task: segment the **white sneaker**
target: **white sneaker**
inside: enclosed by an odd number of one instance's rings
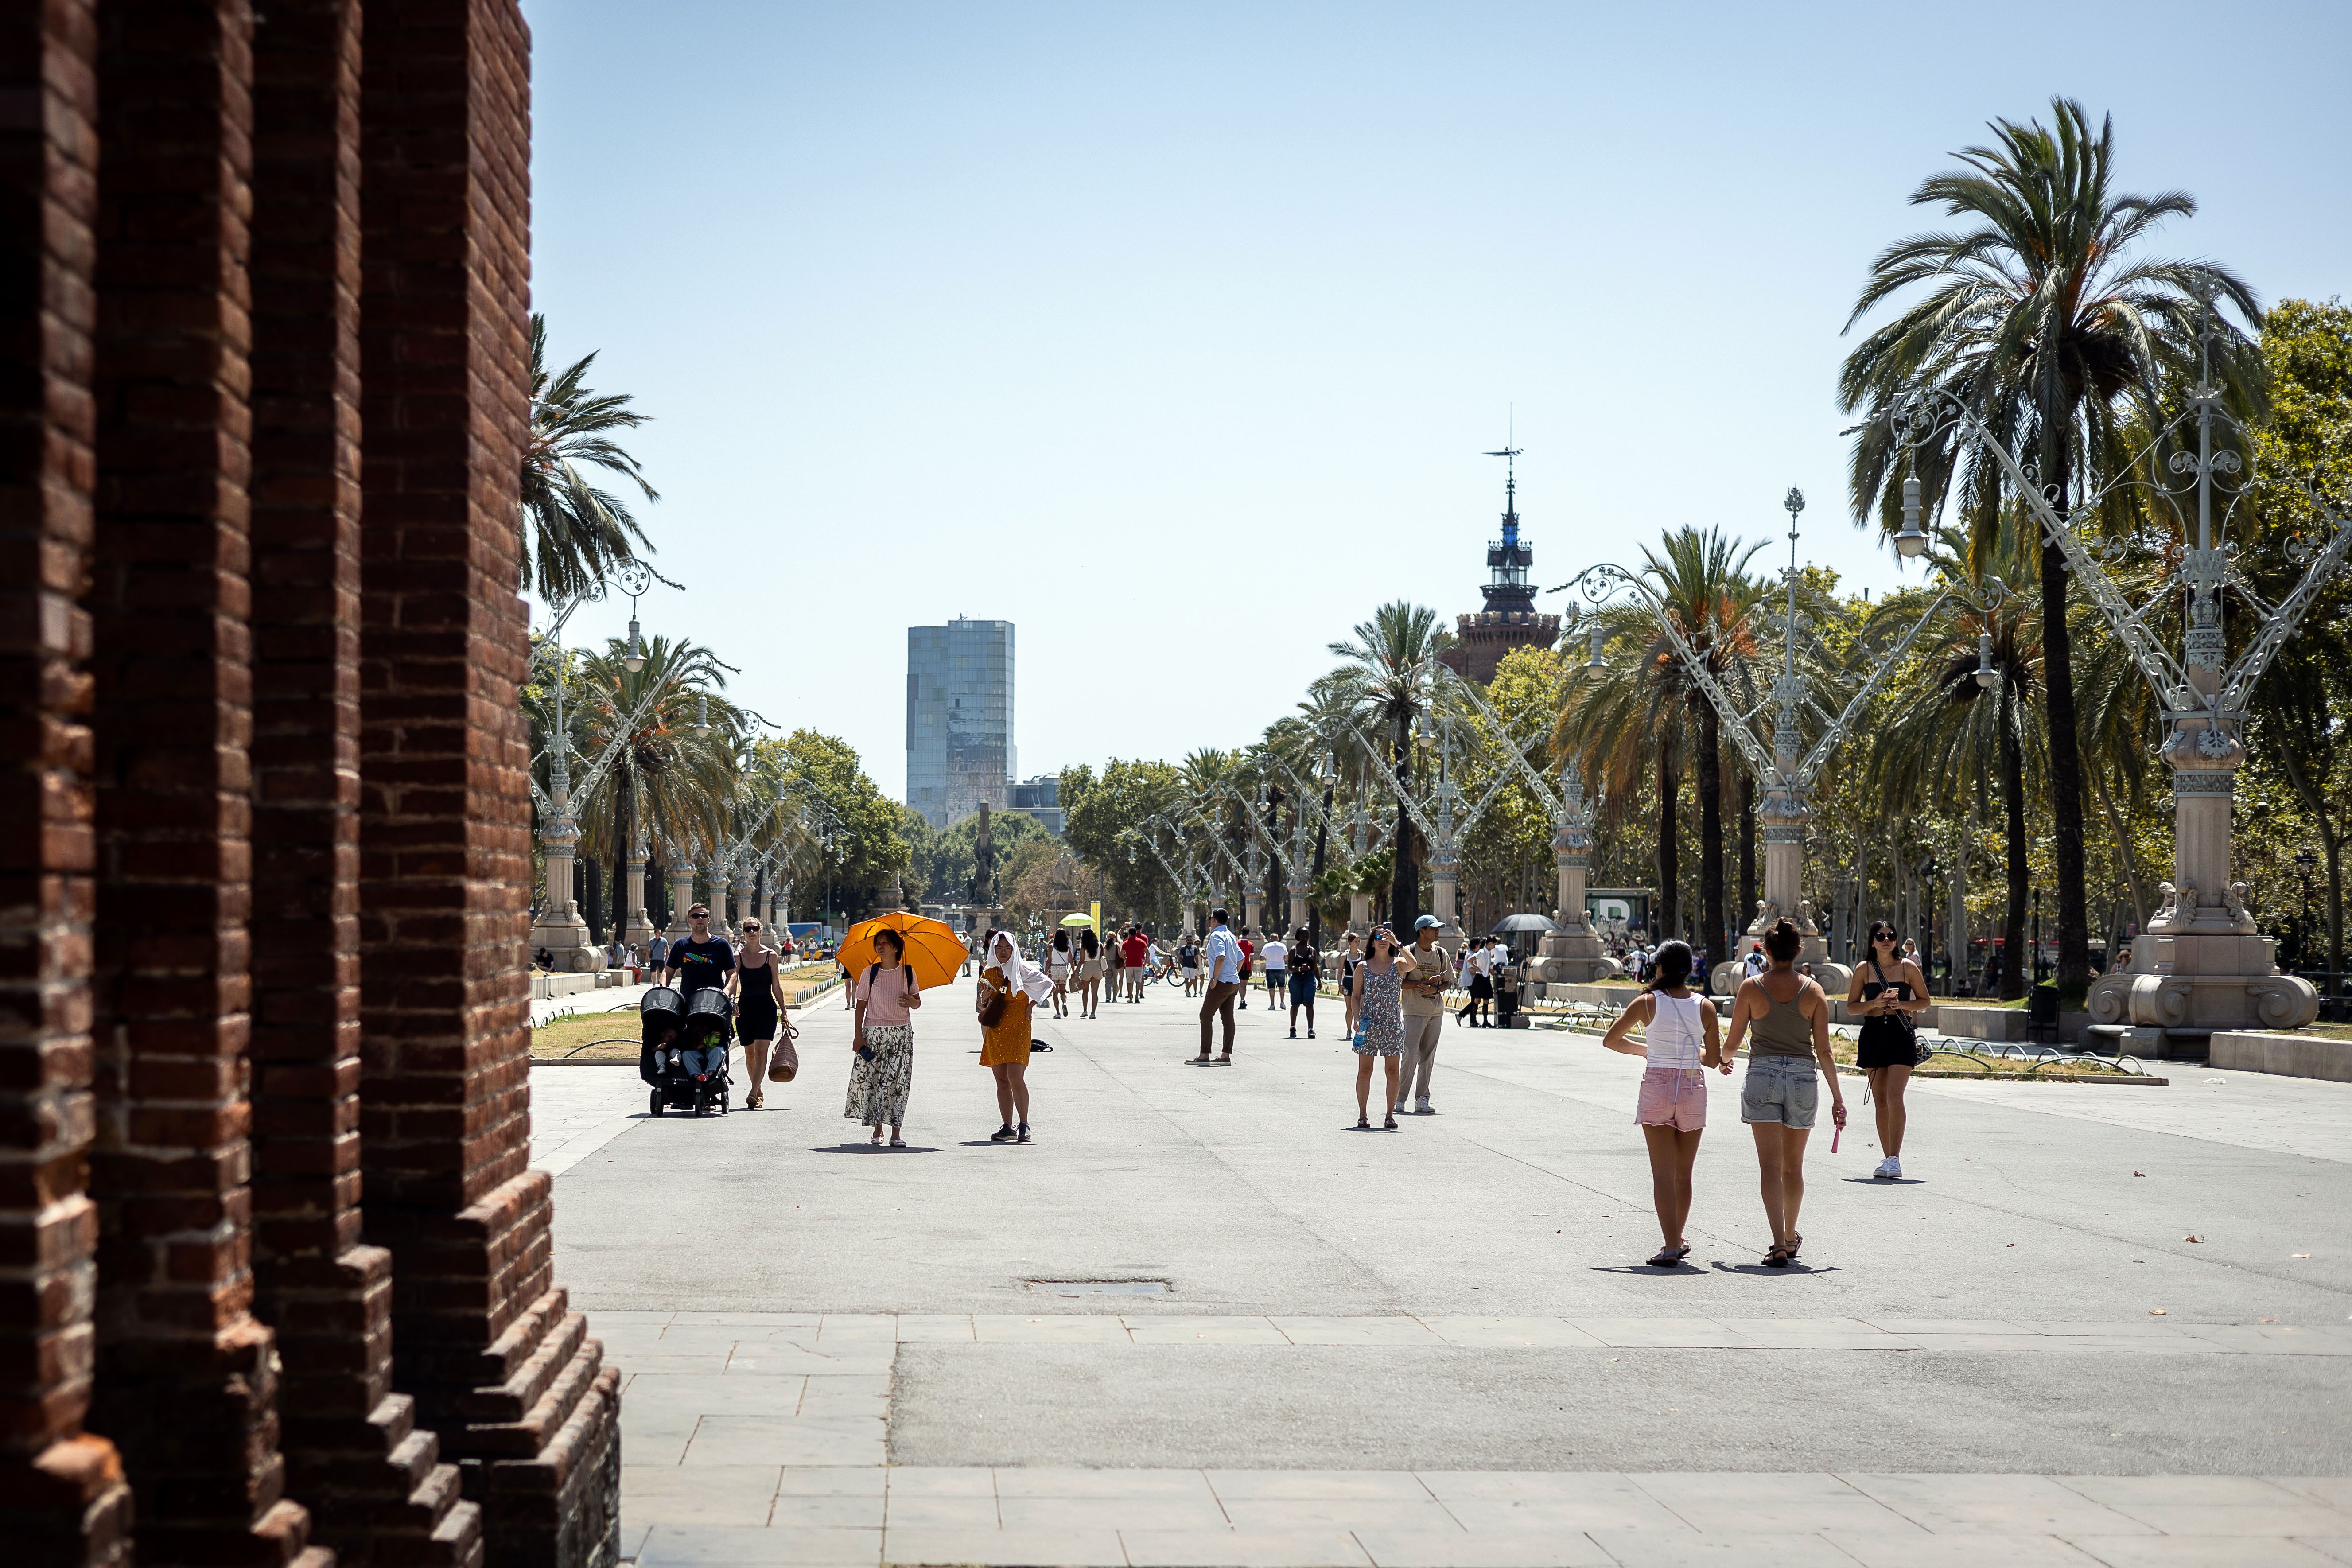
[[[1429,1097],[1424,1095],[1418,1098],[1416,1103],[1416,1110],[1418,1113],[1427,1114],[1433,1112],[1433,1107]]]
[[[1898,1157],[1889,1156],[1885,1163],[1885,1174],[1887,1179],[1897,1180],[1902,1179],[1902,1171]]]
[[[1405,1099],[1400,1098],[1395,1103],[1392,1109],[1392,1114],[1404,1114],[1407,1109]]]
[[[1889,1157],[1882,1159],[1872,1173],[1874,1179],[1885,1179],[1891,1174],[1890,1169],[1894,1164],[1893,1159]]]

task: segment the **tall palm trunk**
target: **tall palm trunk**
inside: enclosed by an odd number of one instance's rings
[[[1409,714],[1401,710],[1393,718],[1391,741],[1396,777],[1400,786],[1393,840],[1394,851],[1391,892],[1391,929],[1402,941],[1410,939],[1411,923],[1417,913],[1418,866],[1412,853],[1412,828],[1403,801],[1410,791],[1412,773]]]
[[[1998,995],[2011,1001],[2023,995],[2031,969],[2025,956],[2027,911],[2030,894],[2022,749],[2011,704],[2010,687],[2004,682],[1998,718],[2005,812],[2006,901],[2002,965]]]
[[[1712,702],[1701,699],[1698,704],[1699,742],[1697,790],[1700,805],[1701,861],[1699,868],[1702,945],[1709,963],[1719,962],[1729,955],[1725,911],[1725,843],[1722,807],[1720,721]]]
[[[1657,883],[1660,906],[1654,922],[1653,942],[1675,936],[1679,927],[1678,889],[1680,874],[1677,812],[1678,781],[1673,770],[1670,742],[1663,736],[1659,743],[1658,770],[1659,819],[1657,836]]]
[[[2089,966],[2083,780],[2071,664],[2071,638],[2066,616],[2068,566],[2057,544],[2044,539],[2041,560],[2042,639],[2053,827],[2053,853],[2057,877],[2058,983],[2062,990],[2088,984]],[[2065,434],[2071,427],[2070,405],[2045,426],[2044,447],[2056,488],[2054,509],[2061,526],[2067,526],[2070,449]]]

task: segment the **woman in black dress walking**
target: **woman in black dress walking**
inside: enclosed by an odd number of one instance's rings
[[[1865,963],[1854,970],[1847,1001],[1849,1011],[1863,1018],[1855,1061],[1867,1073],[1884,1158],[1872,1174],[1878,1179],[1893,1180],[1901,1178],[1900,1153],[1908,1121],[1904,1094],[1917,1056],[1915,1016],[1927,1007],[1926,981],[1916,963],[1899,952],[1897,933],[1891,924],[1882,921],[1873,924]]]
[[[784,1009],[777,952],[763,945],[761,922],[749,918],[740,925],[744,940],[727,984],[737,1001],[737,1031],[743,1047],[749,1086],[746,1109],[760,1109],[763,1103],[763,1079],[772,1043],[776,1037]]]

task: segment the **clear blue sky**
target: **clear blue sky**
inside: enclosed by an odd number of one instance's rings
[[[845,735],[887,793],[903,786],[905,626],[964,615],[1017,622],[1020,770],[1246,742],[1332,663],[1325,647],[1384,600],[1406,595],[1451,616],[1474,607],[1502,495],[1497,447],[1515,405],[1524,519],[1546,586],[1685,522],[1775,537],[1791,482],[1811,497],[1804,556],[1873,585],[1895,581],[1894,563],[1847,521],[1833,387],[1847,309],[1877,247],[1942,219],[1906,197],[1994,117],[2042,113],[2054,91],[2116,117],[2124,189],[2187,188],[2203,207],[2159,247],[2234,264],[2267,300],[2352,293],[2352,21],[2345,4],[1853,5],[830,5],[527,0],[534,37],[534,294],[560,362],[596,349],[595,387],[632,393],[657,420],[632,441],[665,500],[646,510],[661,568],[690,589],[646,598],[647,626],[695,637],[745,670],[732,692],[776,721]],[[581,636],[619,631],[626,603],[581,612]]]

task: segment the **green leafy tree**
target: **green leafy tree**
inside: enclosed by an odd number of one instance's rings
[[[2253,433],[2254,502],[2259,511],[2255,544],[2242,554],[2249,571],[2273,602],[2285,594],[2305,567],[2290,542],[2319,543],[2330,527],[2323,507],[2352,512],[2352,310],[2336,300],[2324,304],[2284,300],[2264,317],[2261,345],[2270,396],[2264,417]],[[2283,772],[2316,837],[2325,868],[2328,968],[2338,974],[2344,970],[2344,842],[2347,828],[2345,769],[2336,765],[2352,715],[2344,671],[2352,666],[2352,637],[2346,635],[2352,594],[2341,578],[2325,588],[2297,634],[2259,683],[2252,706],[2256,743]]]
[[[902,828],[900,805],[881,795],[863,768],[860,755],[845,741],[804,728],[782,740],[762,743],[774,748],[784,787],[819,799],[839,826],[829,830],[831,847],[819,872],[830,871],[836,910],[855,915],[885,906],[898,875],[911,867],[913,852]]]
[[[1064,842],[1097,874],[1107,879],[1115,904],[1132,916],[1163,917],[1179,894],[1156,858],[1136,847],[1130,837],[1147,819],[1167,809],[1183,791],[1180,770],[1165,762],[1112,759],[1097,778],[1086,767],[1063,770]]]
[[[2200,331],[2214,321],[2209,301],[2227,302],[2250,321],[2258,312],[2252,290],[2226,268],[2209,263],[2137,258],[2134,249],[2159,223],[2197,210],[2186,192],[2136,196],[2114,191],[2112,124],[2093,131],[2080,105],[2060,98],[2053,102],[2054,125],[1994,121],[1995,144],[1963,150],[1959,169],[1928,178],[1911,199],[1972,221],[1965,231],[1916,234],[1880,252],[1847,327],[1901,295],[1924,290],[1854,348],[1840,373],[1841,407],[1872,413],[1852,456],[1851,499],[1855,516],[1892,532],[1900,511],[1899,484],[1908,475],[1885,412],[1923,384],[1950,391],[2001,441],[2027,448],[2063,523],[2076,483],[2086,490],[2132,463],[2127,436],[2134,419],[2158,429],[2165,387],[2197,365]],[[2033,527],[2039,559],[2062,987],[2086,984],[2089,963],[2084,827],[2084,784],[2077,729],[2065,557]],[[1951,500],[1972,532],[2032,524],[2031,515],[2001,506],[2005,479],[1994,463],[1951,429],[1918,452],[1916,474],[1932,508]],[[2224,326],[2215,369],[2235,389],[2258,385],[2259,369],[2240,333]]]

